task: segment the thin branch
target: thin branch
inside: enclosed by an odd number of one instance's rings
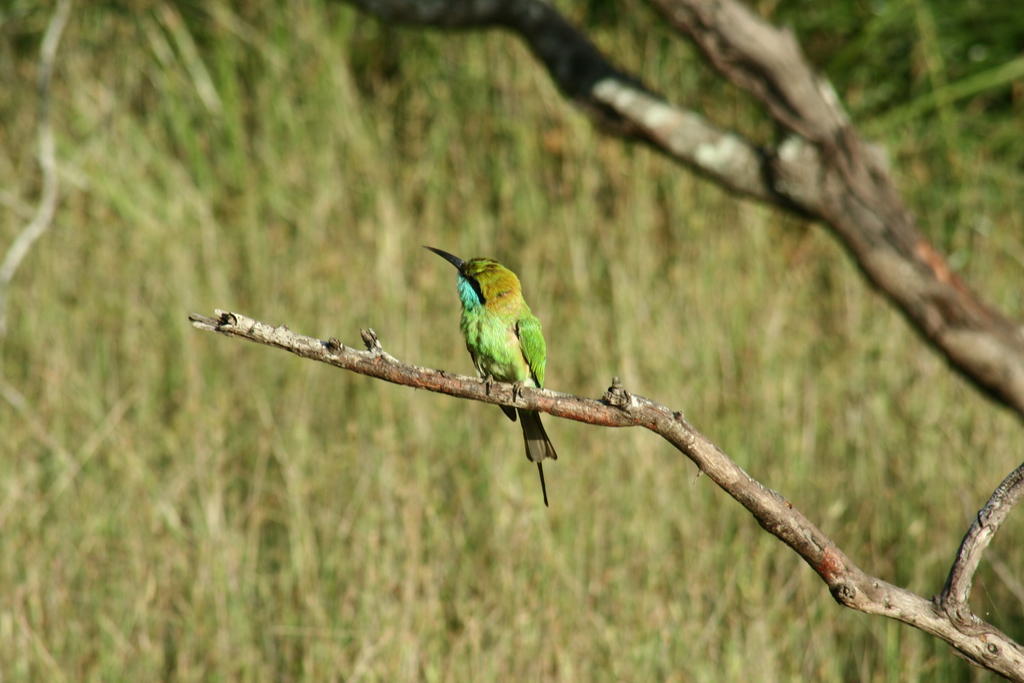
[[[973,662],[1008,677],[1024,681],[1024,648],[996,628],[978,619],[970,633],[963,631],[937,603],[862,572],[831,540],[784,497],[755,480],[685,419],[682,413],[631,393],[615,382],[601,399],[590,399],[544,389],[523,388],[503,383],[485,383],[478,379],[404,363],[385,352],[373,330],[362,331],[366,351],[349,348],[336,339],[323,340],[294,333],[282,325],[275,327],[237,313],[217,311],[213,318],[194,314],[188,317],[197,329],[216,332],[283,349],[299,356],[386,381],[466,399],[533,410],[597,426],[615,427],[640,426],[656,433],[689,458],[700,470],[753,515],[759,524],[797,553],[825,582],[834,598],[841,604],[862,612],[890,617],[941,638]]]
[[[824,222],[841,241],[868,280],[876,286],[951,366],[984,393],[1024,418],[1024,334],[1005,316],[974,294],[918,229],[914,218],[903,204],[879,151],[859,138],[830,83],[812,70],[791,32],[775,28],[735,0],[650,0],[674,26],[690,38],[720,73],[761,101],[772,118],[792,134],[776,147],[760,147],[736,132],[728,132],[696,113],[674,105],[602,55],[592,42],[551,6],[541,0],[347,0],[384,20],[447,28],[506,28],[522,38],[562,92],[608,131],[630,140],[639,140],[733,192]]]
[[[58,178],[56,170],[55,145],[50,113],[50,87],[55,59],[61,36],[70,15],[71,0],[60,0],[44,35],[41,45],[37,86],[39,101],[39,161],[42,173],[42,188],[39,202],[34,216],[10,246],[0,266],[0,337],[6,333],[7,326],[6,311],[7,289],[15,273],[32,246],[50,227],[55,213],[58,195]]]
[[[937,599],[939,606],[965,631],[975,631],[980,620],[971,612],[968,602],[974,576],[980,564],[983,553],[1012,509],[1024,496],[1024,464],[1021,464],[1000,483],[986,504],[978,513],[963,539],[943,590]]]

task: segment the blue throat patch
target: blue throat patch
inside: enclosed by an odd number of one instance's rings
[[[464,309],[471,310],[482,305],[482,300],[478,292],[471,282],[459,273],[457,281],[457,289],[460,300]]]

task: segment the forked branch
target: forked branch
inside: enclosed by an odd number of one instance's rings
[[[781,495],[756,481],[683,417],[682,413],[633,394],[614,382],[601,399],[586,398],[543,389],[523,388],[504,383],[484,383],[478,379],[405,363],[386,353],[372,329],[361,332],[367,351],[348,347],[336,339],[323,340],[294,333],[282,325],[276,327],[236,313],[216,311],[214,317],[189,315],[194,327],[283,349],[299,356],[386,381],[466,399],[533,410],[597,426],[614,427],[640,426],[656,433],[689,458],[705,474],[753,515],[760,525],[802,557],[827,585],[838,603],[865,613],[885,616],[913,626],[942,639],[973,662],[1015,680],[1024,680],[1024,649],[1004,633],[970,614],[971,629],[962,628],[963,619],[953,617],[938,603],[864,573],[824,533]],[[997,508],[1004,517],[1011,504],[1004,493]],[[990,515],[986,543],[997,528]],[[1021,487],[1019,481],[1008,488],[1019,499]]]
[[[977,628],[977,617],[971,613],[968,602],[974,575],[979,567],[982,555],[994,536],[1013,508],[1024,496],[1024,463],[1010,473],[998,486],[986,504],[979,512],[965,535],[942,592],[937,599],[939,605],[962,630],[968,631]]]

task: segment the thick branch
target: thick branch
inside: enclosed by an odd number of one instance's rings
[[[543,389],[521,388],[506,383],[485,383],[477,379],[404,363],[384,352],[373,330],[365,330],[362,335],[368,351],[355,350],[334,339],[326,341],[294,333],[282,326],[275,327],[236,313],[216,311],[213,318],[193,314],[189,317],[195,327],[280,348],[303,357],[390,382],[462,398],[539,411],[593,425],[614,427],[641,426],[659,435],[694,462],[698,468],[751,513],[761,526],[797,553],[821,577],[839,603],[862,612],[886,616],[908,624],[940,638],[979,665],[1018,680],[1024,680],[1024,649],[996,628],[977,619],[970,633],[961,629],[935,602],[864,573],[819,529],[780,494],[756,481],[677,412],[613,385],[599,401]]]
[[[769,162],[775,155],[739,135],[717,127],[696,112],[672,105],[642,84],[640,79],[615,65],[556,10],[541,0],[436,0],[432,2],[413,0],[347,0],[358,7],[385,20],[401,23],[460,29],[501,27],[513,32],[525,42],[562,92],[587,113],[607,132],[647,143],[657,150],[736,193],[768,202],[778,202],[800,212],[776,192],[769,174],[774,172]]]
[[[807,211],[823,219],[846,247],[868,279],[890,299],[925,338],[948,359],[951,365],[985,392],[1024,417],[1024,334],[1010,321],[975,295],[951,269],[938,251],[920,233],[911,214],[903,204],[882,159],[870,149],[853,128],[831,84],[812,70],[790,31],[775,28],[735,0],[651,0],[671,23],[693,40],[720,73],[761,100],[775,120],[811,145],[818,156],[816,174],[806,177],[803,188],[779,189]]]
[[[857,135],[830,84],[812,71],[791,33],[775,28],[734,0],[651,0],[673,24],[694,41],[718,71],[762,101],[773,118],[793,134],[775,149],[763,149],[738,134],[720,129],[694,112],[674,106],[606,59],[594,45],[553,8],[540,0],[348,0],[363,9],[387,20],[451,28],[505,27],[520,36],[546,68],[560,89],[614,134],[642,141],[732,191],[826,222],[872,284],[882,291],[951,366],[991,397],[1024,417],[1024,336],[1011,321],[973,294],[917,229],[879,155]]]

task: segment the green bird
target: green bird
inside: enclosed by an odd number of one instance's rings
[[[478,374],[484,379],[516,383],[538,388],[543,386],[546,362],[546,346],[539,320],[533,315],[522,294],[520,281],[514,272],[490,258],[476,258],[466,261],[440,249],[424,247],[445,259],[457,269],[457,289],[462,308],[460,328]],[[538,412],[504,406],[499,406],[513,422],[518,416],[523,432],[527,459],[537,464],[545,507],[548,503],[542,461],[548,458],[557,460],[557,454],[544,429]]]

